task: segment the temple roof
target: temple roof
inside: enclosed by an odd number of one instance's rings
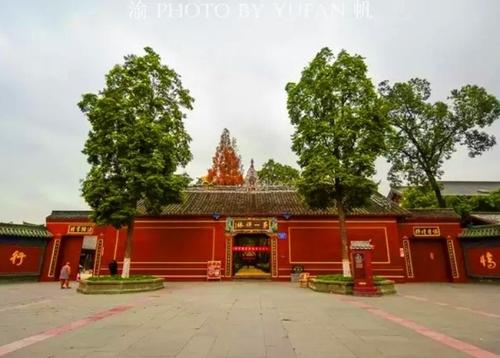
[[[186,191],[184,202],[177,204],[171,204],[164,207],[160,216],[210,216],[215,213],[224,216],[281,216],[285,213],[296,216],[337,216],[335,208],[319,209],[312,209],[305,203],[299,193],[293,188],[281,186],[256,187],[250,191],[244,186],[210,186],[202,185],[189,187]],[[370,200],[368,205],[348,211],[348,215],[355,216],[407,216],[411,213],[391,202],[383,196],[377,193]],[[51,215],[46,218],[49,220],[87,220],[92,211],[53,211]],[[141,202],[138,206],[139,216],[148,216],[144,206]]]
[[[460,217],[453,209],[449,208],[425,208],[421,209],[407,209],[412,215],[407,219],[436,219],[443,220],[450,219],[456,221],[460,219]]]
[[[10,237],[21,238],[49,238],[53,236],[43,225],[27,224],[0,223],[0,238]]]
[[[500,212],[472,212],[469,214],[470,218],[471,218],[482,223],[489,224],[500,224]]]
[[[192,186],[186,192],[184,203],[167,205],[162,211],[161,216],[203,215],[211,215],[216,212],[225,216],[279,216],[285,213],[300,216],[333,216],[337,215],[335,208],[328,208],[323,210],[310,208],[295,189],[277,186],[269,187],[256,187],[251,191],[244,187],[218,186],[220,187]],[[357,216],[407,216],[409,212],[388,200],[380,194],[374,194],[367,206],[348,211],[348,215]],[[139,212],[145,216],[144,206],[139,206]]]

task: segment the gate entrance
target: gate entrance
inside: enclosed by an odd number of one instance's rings
[[[411,252],[416,281],[433,282],[450,282],[450,277],[448,267],[448,259],[445,248],[445,244],[443,240],[412,240],[411,245]]]
[[[265,234],[256,234],[244,233],[235,235],[233,239],[232,253],[233,257],[233,270],[235,278],[254,279],[266,279],[271,277],[271,257],[270,238]]]

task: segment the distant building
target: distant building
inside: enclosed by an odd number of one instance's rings
[[[487,195],[495,191],[500,189],[500,181],[440,181],[439,183],[442,189],[441,192],[444,197],[449,196],[470,196]],[[388,195],[388,199],[398,204],[402,201],[405,191],[411,186],[399,186],[397,187],[391,187],[390,191]]]

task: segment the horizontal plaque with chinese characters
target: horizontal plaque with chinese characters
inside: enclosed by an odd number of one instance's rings
[[[90,224],[72,224],[68,226],[68,230],[67,234],[70,235],[88,235],[92,234],[94,229],[94,225]]]
[[[226,232],[277,232],[277,220],[274,218],[226,218]]]
[[[424,227],[413,227],[413,236],[416,237],[436,237],[440,236],[440,230],[438,226],[428,226]]]

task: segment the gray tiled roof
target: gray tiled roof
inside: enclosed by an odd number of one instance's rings
[[[319,209],[312,209],[304,202],[296,190],[284,187],[260,188],[250,191],[243,187],[191,187],[186,192],[184,203],[167,205],[160,214],[165,216],[184,215],[211,215],[215,212],[228,216],[264,215],[271,216],[281,215],[286,212],[292,215],[314,216],[329,215],[337,215],[335,208]],[[347,214],[357,216],[404,216],[410,214],[406,210],[391,202],[381,195],[376,193],[365,207],[352,209]],[[139,206],[139,211],[145,215],[144,206]]]
[[[85,221],[89,220],[89,216],[93,212],[88,210],[86,211],[82,211],[60,210],[55,210],[57,211],[52,211],[52,213],[46,218],[49,220],[66,220],[64,219],[71,220],[81,220]]]
[[[408,209],[411,214],[411,218],[415,218],[417,219],[421,218],[428,219],[460,219],[460,217],[453,209],[449,208],[427,208],[423,209]]]
[[[316,210],[309,207],[294,189],[279,186],[262,188],[250,191],[244,187],[218,186],[213,187],[199,186],[194,186],[186,189],[184,201],[178,204],[172,204],[165,206],[160,215],[165,216],[209,216],[216,212],[225,216],[248,216],[252,215],[261,216],[277,216],[282,215],[286,212],[291,215],[316,216],[333,216],[337,215],[335,208],[329,208],[322,210]],[[379,194],[374,194],[366,207],[356,208],[348,212],[348,215],[359,216],[404,216],[409,215],[408,211],[391,202]],[[87,220],[91,211],[53,211],[51,215],[46,218],[49,220]],[[139,215],[147,216],[144,205],[138,204]]]
[[[476,219],[485,223],[492,224],[500,224],[500,212],[471,212],[470,215],[471,218]]]

